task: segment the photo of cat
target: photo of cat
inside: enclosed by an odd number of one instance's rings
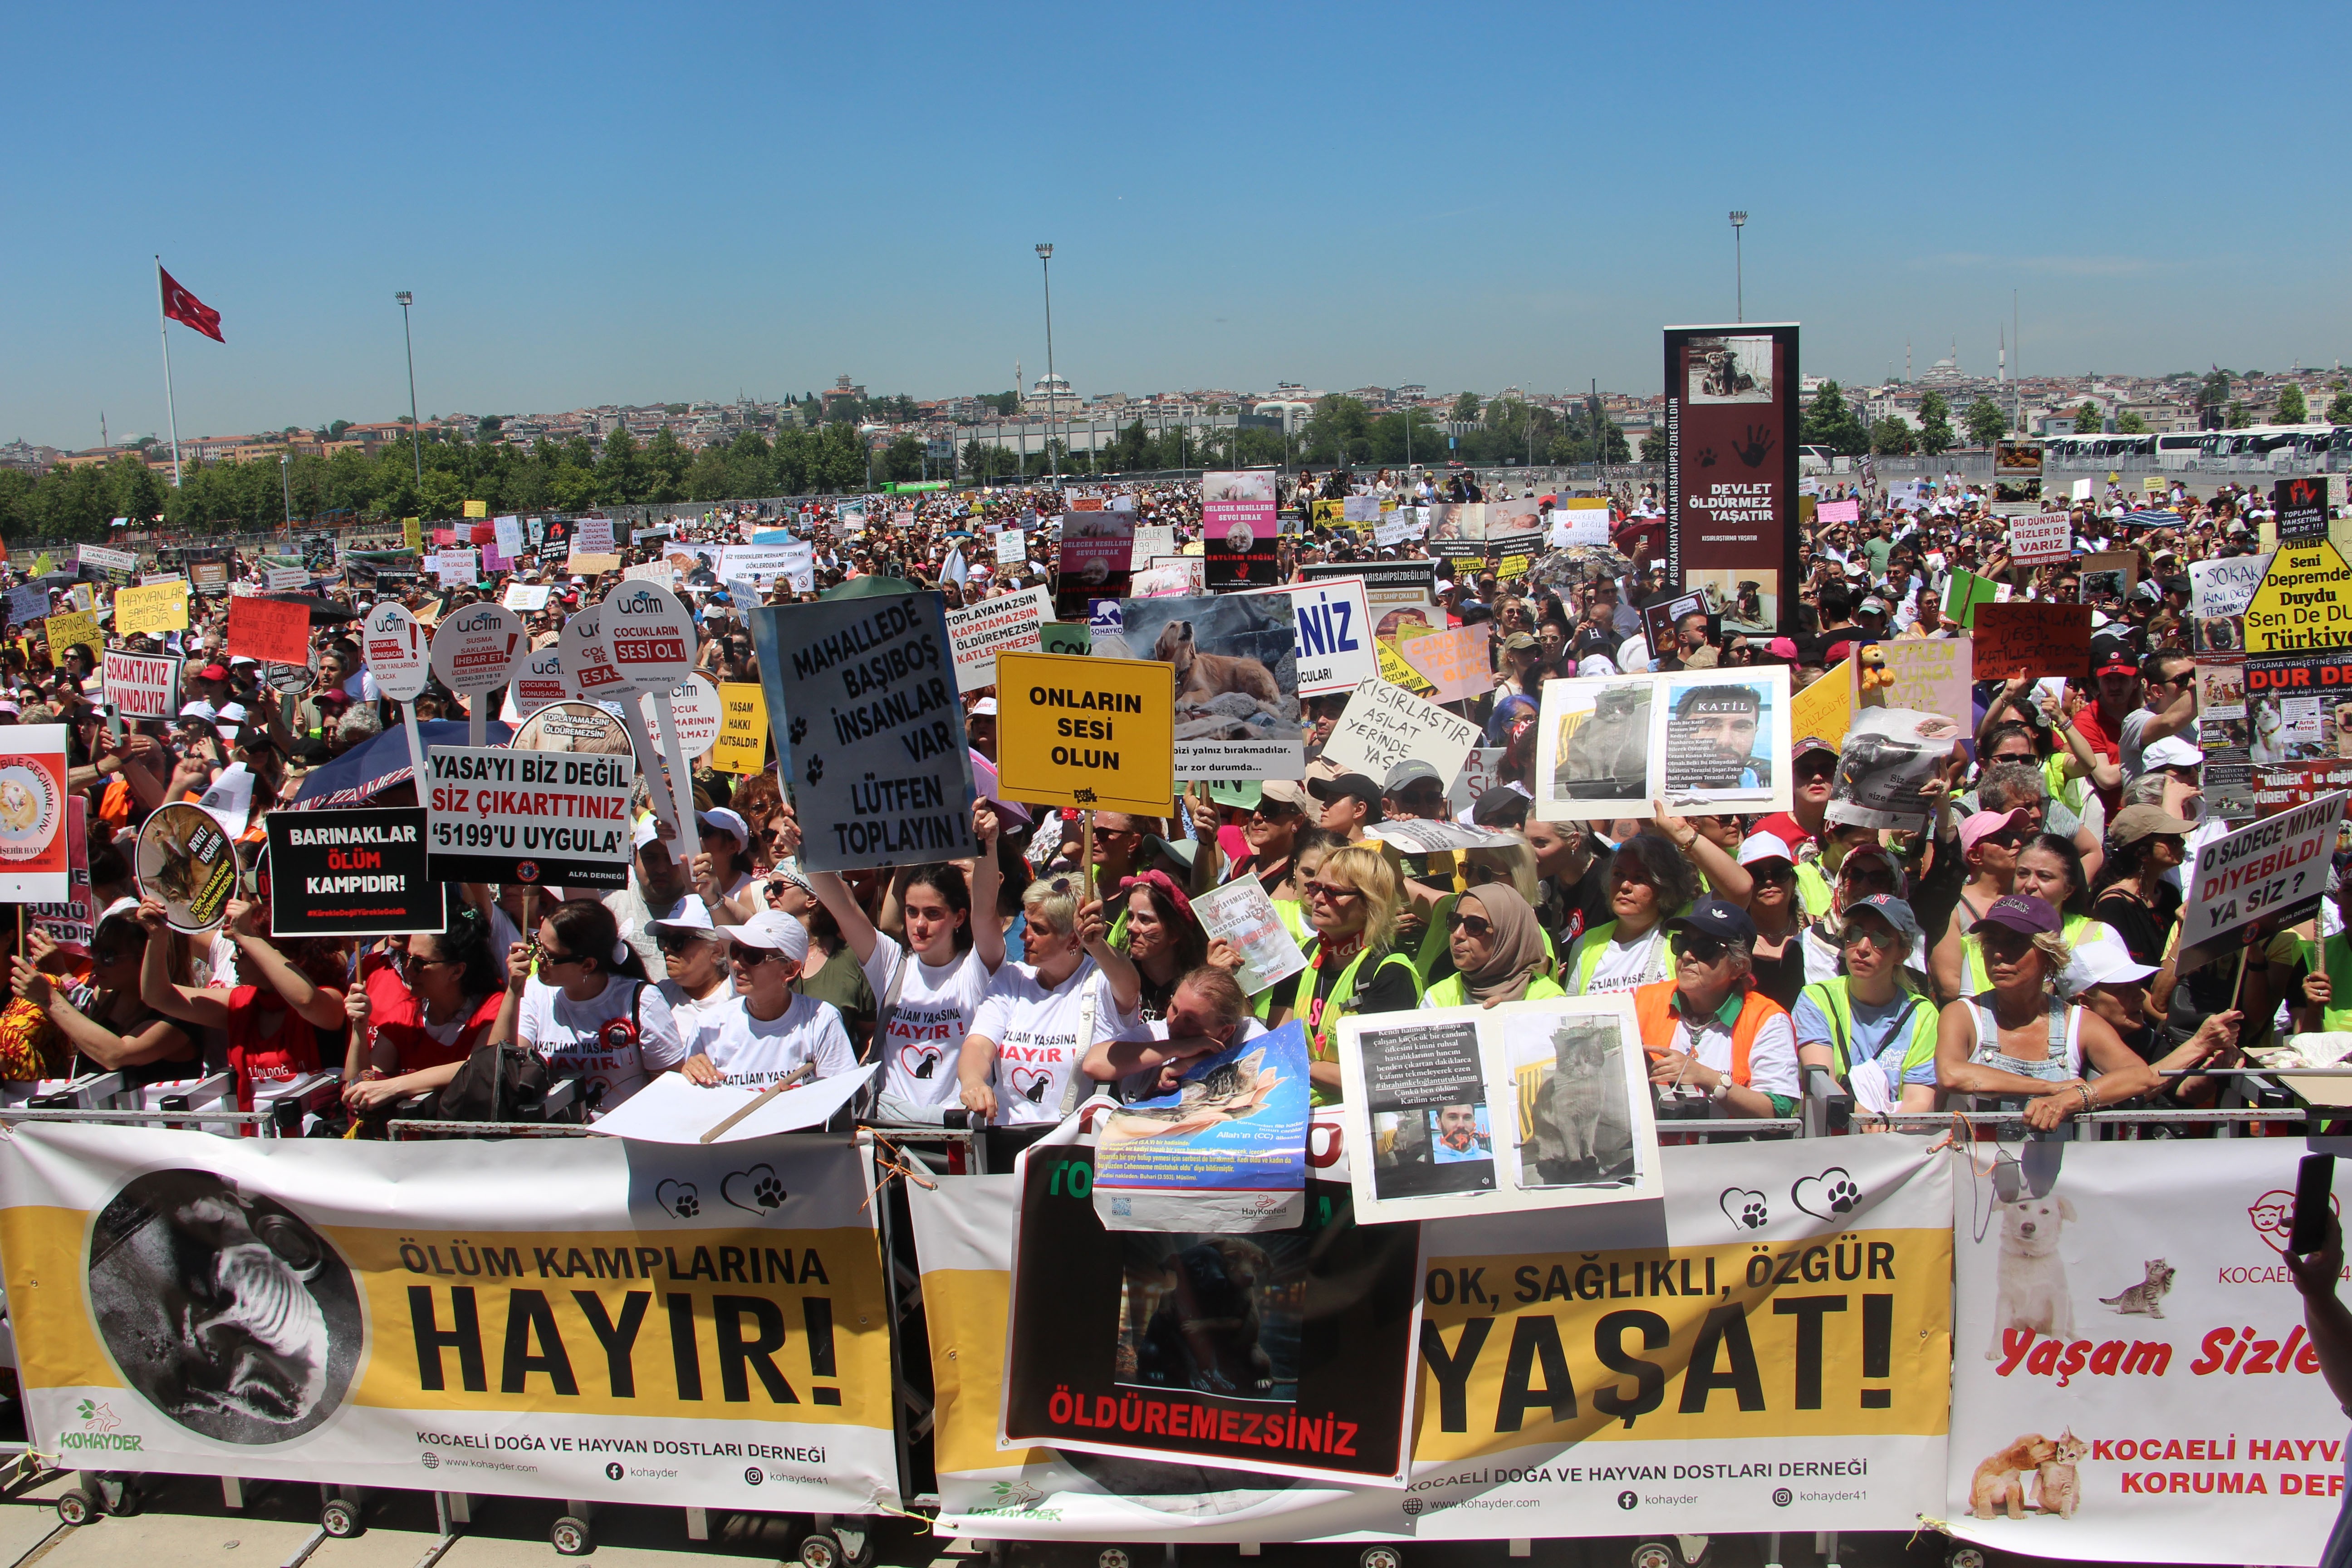
[[[2165,1316],[2161,1305],[2162,1298],[2169,1291],[2177,1270],[2162,1258],[2144,1262],[2145,1276],[2142,1281],[2128,1288],[2115,1296],[2099,1299],[2102,1304],[2111,1307],[2119,1314],[2142,1314],[2160,1319]]]
[[[1628,1096],[1622,1022],[1615,1017],[1568,1016],[1529,1014],[1507,1019],[1505,1026],[1506,1047],[1516,1087],[1519,1186],[1631,1185],[1640,1179]]]
[[[1216,1068],[1202,1077],[1181,1084],[1177,1104],[1123,1106],[1112,1114],[1099,1135],[1099,1147],[1163,1136],[1172,1139],[1251,1118],[1266,1106],[1281,1079],[1265,1066],[1265,1051],[1262,1047]]]

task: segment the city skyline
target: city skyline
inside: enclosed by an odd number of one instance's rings
[[[855,17],[728,11],[663,31],[615,9],[424,13],[413,25],[326,14],[294,30],[241,13],[188,30],[165,11],[28,13],[15,30],[23,57],[45,62],[0,113],[29,179],[14,199],[26,243],[0,263],[9,312],[0,435],[75,450],[110,430],[165,431],[152,256],[222,316],[225,345],[172,330],[183,435],[393,417],[408,405],[396,289],[412,289],[421,411],[541,412],[646,399],[796,398],[849,370],[872,389],[929,399],[1004,389],[1046,362],[1035,241],[1053,240],[1055,368],[1081,393],[1388,384],[1655,393],[1662,325],[1729,318],[1736,289],[1727,211],[1743,209],[1746,315],[1803,323],[1806,370],[1864,384],[1948,353],[1989,374],[2017,291],[2025,376],[2331,364],[2352,328],[2328,265],[2348,220],[2311,197],[2271,118],[2231,112],[2160,154],[2093,155],[2060,132],[2102,100],[2095,83],[2249,79],[2271,62],[2258,41],[2160,6],[1974,20],[1830,8],[1757,28],[1750,10],[1479,13],[1432,32],[1423,14],[1375,5],[1332,30],[1308,15],[1205,6],[1175,17],[1043,8],[1017,26],[934,7]],[[2322,94],[2286,113],[2290,141],[2326,148],[2347,111]],[[1934,118],[1885,130],[1879,110],[1918,101]]]

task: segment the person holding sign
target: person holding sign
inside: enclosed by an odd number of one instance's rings
[[[1006,963],[995,973],[963,1044],[957,1068],[961,1103],[973,1116],[1009,1126],[1056,1124],[1083,1090],[1073,1079],[1086,1057],[1134,1024],[1140,989],[1131,963],[1109,946],[1100,903],[1079,904],[1085,884],[1076,876],[1062,875],[1034,882],[1024,895],[1024,943],[1031,961]]]
[[[1311,1100],[1318,1106],[1340,1100],[1343,1079],[1337,1051],[1338,1022],[1344,1016],[1413,1010],[1419,1006],[1423,986],[1411,954],[1396,950],[1402,889],[1396,869],[1377,847],[1350,843],[1327,852],[1304,884],[1312,934],[1304,947],[1308,968],[1260,994],[1270,1027],[1277,1029],[1296,1016],[1304,1019],[1308,1038]]]
[[[63,1058],[37,1076],[66,1077],[89,1072],[120,1072],[131,1087],[198,1075],[202,1071],[194,1033],[144,1003],[141,995],[141,973],[150,937],[132,912],[124,910],[100,921],[90,944],[90,972],[85,982],[68,986],[63,977],[47,974],[37,965],[58,950],[37,930],[27,936],[31,956],[12,955],[12,988],[16,995],[37,1007],[71,1053],[70,1068]],[[168,949],[177,944],[168,938],[153,945]]]
[[[611,1110],[644,1087],[653,1074],[679,1068],[687,1052],[667,1002],[648,980],[634,948],[623,940],[612,910],[593,900],[570,899],[539,921],[535,944],[515,943],[509,949],[507,994],[492,1034],[499,1046],[518,1042],[546,1058],[551,1077],[585,1076],[588,1103],[594,1113]]]
[[[1752,986],[1751,971],[1755,927],[1743,909],[1711,896],[1696,900],[1685,914],[1667,922],[1675,965],[1674,977],[1638,987],[1633,994],[1644,1050],[1651,1058],[1650,1080],[1664,1105],[1679,1103],[1685,1113],[1710,1105],[1720,1115],[1758,1118],[1790,1116],[1801,1097],[1795,1037],[1788,1013]]]
[[[256,1083],[288,1081],[321,1069],[320,1037],[345,1027],[345,964],[341,941],[332,938],[272,940],[266,933],[266,906],[233,898],[226,907],[225,934],[234,942],[236,986],[226,991],[177,984],[170,973],[169,915],[160,899],[143,898],[137,915],[148,936],[141,973],[141,1000],[163,1016],[226,1034],[228,1063],[236,1075],[238,1110],[252,1110]]]
[[[456,910],[446,931],[391,939],[404,945],[362,962],[362,984],[351,989],[344,1006],[351,1024],[341,1099],[356,1118],[446,1086],[496,1023],[505,994],[503,966],[491,947],[489,921],[480,910],[465,906]]]
[[[808,931],[798,919],[777,910],[763,910],[744,924],[726,929],[735,996],[710,1012],[681,1066],[682,1075],[697,1085],[764,1089],[804,1076],[821,1079],[855,1070],[858,1062],[839,1013],[832,1005],[800,994],[793,988],[808,956]]]

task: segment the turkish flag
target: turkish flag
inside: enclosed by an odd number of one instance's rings
[[[218,342],[226,342],[219,329],[220,317],[217,311],[205,305],[182,286],[158,264],[163,314]]]

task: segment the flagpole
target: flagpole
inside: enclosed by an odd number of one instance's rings
[[[173,392],[168,342],[168,322],[163,310],[163,271],[158,255],[154,258],[158,275],[159,336],[162,340],[167,394],[167,415],[173,452],[174,489],[181,486],[180,456],[176,435],[175,402]]]

